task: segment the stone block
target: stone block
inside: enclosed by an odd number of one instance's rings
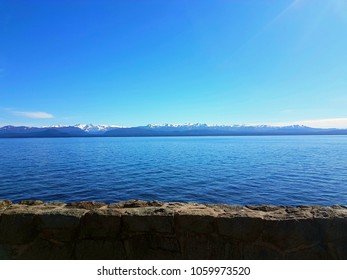
[[[270,243],[244,243],[243,245],[241,259],[252,260],[281,260],[285,258],[285,253],[275,246],[274,246]]]
[[[299,220],[291,219],[289,220],[263,220],[263,230],[261,236],[259,240],[266,243],[272,244],[276,247],[287,250],[295,249],[295,248],[303,246],[310,246],[314,244],[322,243],[322,233],[319,228],[318,224],[312,219],[301,219]]]
[[[263,228],[263,221],[261,218],[243,217],[220,217],[216,218],[218,233],[223,236],[232,240],[237,240],[245,242],[246,241],[253,242],[258,239],[262,232]]]
[[[65,210],[60,212],[58,211],[54,211],[40,214],[36,216],[37,222],[39,225],[41,238],[46,239],[50,239],[55,240],[60,242],[64,242],[71,241],[77,238],[80,220],[83,212],[75,211],[67,211]]]
[[[105,240],[82,240],[77,242],[75,250],[75,258],[79,260],[118,260],[126,258],[125,252],[122,244],[120,240],[115,241]]]
[[[125,231],[144,233],[142,232],[173,233],[173,216],[167,215],[140,215],[126,214],[122,216],[122,225]]]
[[[68,243],[58,242],[54,240],[49,240],[38,238],[35,241],[25,246],[17,247],[16,252],[15,259],[30,260],[65,260],[72,259],[73,247],[73,243]]]
[[[212,216],[198,215],[179,214],[175,214],[174,220],[175,222],[175,231],[180,232],[189,232],[203,234],[210,234],[214,232],[215,230],[215,222],[216,218]]]
[[[38,229],[36,224],[34,221],[34,217],[32,214],[18,213],[14,212],[6,213],[6,212],[1,214],[0,223],[0,242],[4,243],[13,244],[20,244],[27,243],[33,240],[38,234]]]
[[[181,257],[179,245],[175,237],[168,237],[160,235],[148,234],[141,235],[130,236],[124,240],[124,246],[126,251],[127,259],[181,259]]]
[[[120,229],[121,217],[120,213],[113,211],[102,211],[92,211],[85,214],[81,220],[79,239],[84,239],[111,238],[115,238],[119,235]]]
[[[7,260],[12,259],[11,246],[7,244],[0,244],[0,260]]]
[[[217,235],[210,235],[198,234],[190,232],[180,232],[177,237],[179,241],[182,255],[184,259],[225,259],[226,255],[226,249],[231,250],[227,246],[228,243],[222,238]]]

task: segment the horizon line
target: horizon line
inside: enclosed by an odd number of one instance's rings
[[[166,123],[160,124],[156,123],[152,123],[144,125],[124,126],[118,125],[108,124],[78,123],[73,125],[69,124],[59,124],[39,126],[22,124],[18,125],[14,124],[0,124],[0,128],[7,127],[7,126],[16,127],[42,128],[55,128],[72,127],[76,127],[81,128],[81,126],[103,126],[109,128],[120,128],[118,129],[127,128],[152,127],[163,127],[167,126],[172,127],[195,126],[216,127],[274,127],[272,128],[281,127],[304,127],[316,129],[347,129],[347,127],[338,127],[330,126],[324,127],[320,126],[313,126],[303,123],[315,123],[321,120],[312,120],[308,121],[288,122],[266,123],[259,123],[225,124],[220,124],[194,123]],[[326,120],[346,120],[341,118],[342,119],[323,119]]]

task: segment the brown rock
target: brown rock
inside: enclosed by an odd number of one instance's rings
[[[44,202],[40,200],[23,200],[18,204],[31,206],[36,205],[40,205],[44,204]]]
[[[106,205],[105,203],[99,202],[95,202],[83,201],[81,202],[74,202],[66,204],[66,207],[71,208],[76,208],[81,209],[92,210],[100,208]]]
[[[12,204],[13,203],[9,200],[0,200],[0,209],[5,208],[6,208]]]

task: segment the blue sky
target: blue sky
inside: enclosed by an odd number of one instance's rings
[[[347,127],[347,0],[248,0],[199,0],[143,1],[139,0],[77,1],[60,0],[54,1],[0,0],[0,125],[46,125],[87,123],[132,126],[155,123],[260,124],[288,124],[297,123],[320,127]]]

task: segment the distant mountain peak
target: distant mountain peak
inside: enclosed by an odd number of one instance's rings
[[[347,129],[325,129],[313,128],[302,125],[274,126],[264,125],[209,125],[201,123],[188,123],[184,124],[148,124],[147,126],[127,127],[112,125],[77,124],[72,126],[64,125],[56,125],[45,127],[39,127],[17,126],[8,125],[0,128],[0,138],[23,137],[71,137],[116,136],[120,137],[137,136],[214,136],[269,135],[347,135]]]
[[[58,125],[44,126],[41,128],[59,128],[68,127],[70,126],[64,125],[58,124]]]
[[[99,125],[89,124],[77,124],[73,126],[77,128],[78,128],[88,133],[96,134],[103,133],[112,129],[122,128],[122,126],[111,125],[97,124]]]
[[[149,124],[145,127],[154,128],[181,128],[198,127],[205,127],[209,126],[207,124],[197,123],[187,123],[183,124]]]

